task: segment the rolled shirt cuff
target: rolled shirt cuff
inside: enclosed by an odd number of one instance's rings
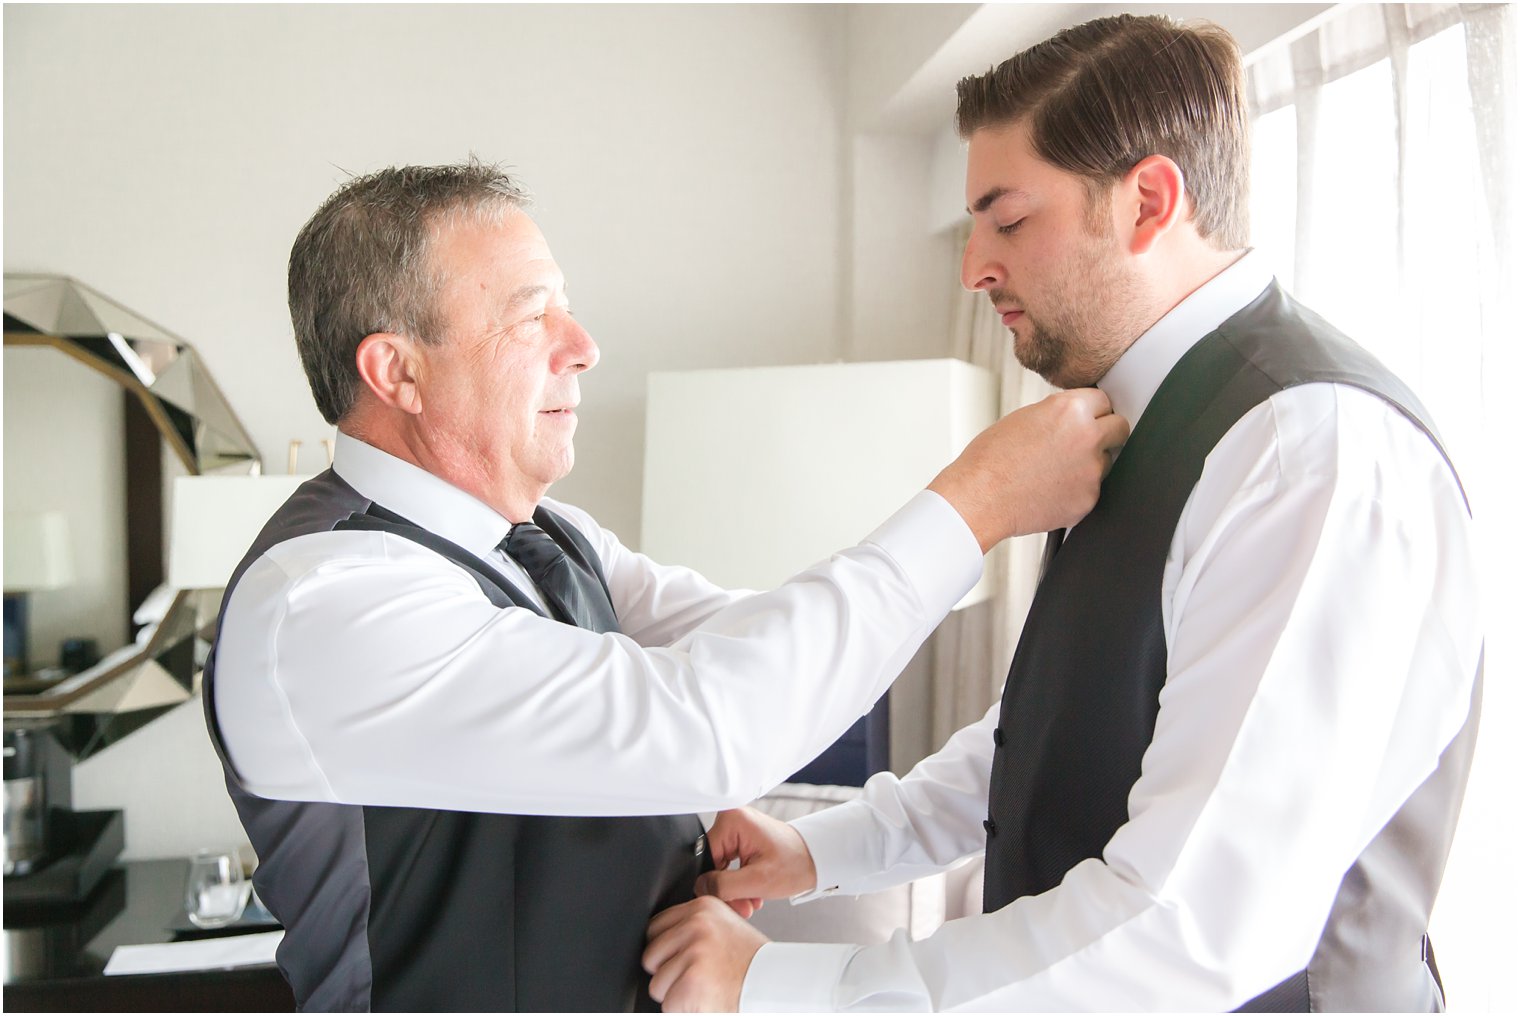
[[[794,819],[790,823],[802,836],[812,857],[818,878],[815,888],[792,898],[792,903],[804,903],[843,891],[849,893],[848,886],[855,874],[880,870],[879,838],[871,835],[871,811],[862,801],[847,802]]]
[[[762,946],[752,959],[741,990],[740,1011],[780,1012],[826,1012],[835,1010],[835,991],[849,962],[862,947],[851,944],[834,944],[771,942]]]
[[[981,577],[984,560],[978,541],[960,514],[940,494],[924,489],[863,541],[879,546],[898,563],[920,594],[922,605],[935,619],[935,624],[969,592]]]

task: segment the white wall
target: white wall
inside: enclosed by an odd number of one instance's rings
[[[853,189],[851,209],[854,253],[849,282],[853,327],[848,359],[891,360],[948,356],[954,296],[958,291],[958,255],[948,234],[934,232],[927,216],[932,152],[924,138],[891,134],[861,134],[851,138]]]
[[[284,471],[286,441],[302,438],[313,469],[326,428],[313,407],[295,355],[284,305],[284,263],[297,228],[347,175],[395,163],[456,161],[471,152],[515,166],[539,198],[538,216],[568,278],[577,312],[603,347],[603,365],[586,377],[576,473],[557,490],[631,538],[638,530],[643,378],[649,369],[802,362],[836,357],[839,74],[833,12],[793,7],[189,6],[13,7],[5,8],[5,268],[70,273],[194,342],[273,469]]]
[[[575,310],[602,346],[602,364],[585,379],[576,471],[554,493],[582,504],[636,545],[639,525],[644,379],[649,370],[834,360],[840,356],[842,18],[838,10],[792,7],[499,7],[7,6],[4,11],[4,269],[72,274],[193,342],[273,471],[284,471],[286,441],[303,439],[303,469],[320,468],[320,439],[331,434],[311,404],[285,312],[284,271],[291,239],[320,202],[348,175],[396,163],[437,163],[477,155],[516,167],[538,198],[536,213],[567,275]],[[192,702],[79,767],[75,791],[81,805],[124,806],[129,814],[127,857],[184,853],[229,835],[230,808]],[[6,496],[47,475],[38,466],[7,457]],[[13,434],[8,384],[6,433]]]
[[[853,4],[848,6],[848,113],[852,124],[858,131],[897,127],[886,114],[896,96],[954,35],[985,5],[968,3],[906,3],[902,4]]]

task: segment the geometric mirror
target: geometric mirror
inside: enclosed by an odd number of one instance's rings
[[[73,278],[57,275],[7,273],[4,279],[5,347],[49,348],[118,386],[149,422],[169,455],[187,475],[262,473],[257,449],[190,343]],[[159,589],[146,599],[158,604],[135,641],[77,668],[52,668],[46,673],[13,673],[8,644],[4,707],[7,726],[45,721],[81,759],[190,697],[196,676],[204,597],[200,593]],[[131,540],[148,539],[147,558],[163,558],[159,512],[126,509],[120,524]],[[25,595],[13,596],[7,581],[7,624],[10,629],[12,600],[26,601]],[[69,413],[67,390],[54,412]],[[160,452],[147,456],[152,466]]]
[[[233,471],[256,472],[259,458],[256,448],[190,344],[89,287],[67,276],[9,273],[4,278],[5,345],[51,346],[113,379],[138,397],[170,448],[192,475]]]

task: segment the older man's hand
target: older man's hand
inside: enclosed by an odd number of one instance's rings
[[[728,905],[708,895],[665,910],[653,917],[647,932],[649,942],[643,955],[643,968],[651,974],[650,995],[667,1012],[737,1012],[743,981],[754,955],[767,940]]]
[[[928,485],[960,512],[985,552],[1005,538],[1072,526],[1089,512],[1097,500],[1102,481],[1129,434],[1129,423],[1113,413],[1107,396],[1098,389],[1076,389],[1054,393],[1042,401],[1010,413],[973,439],[963,452]]]

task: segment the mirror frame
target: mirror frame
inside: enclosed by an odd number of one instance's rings
[[[255,446],[191,344],[68,276],[6,272],[4,346],[51,347],[115,382],[136,399],[163,440],[189,475],[262,473],[262,462]],[[177,590],[156,629],[145,642],[116,649],[95,665],[37,691],[3,695],[5,720],[29,720],[101,712],[86,700],[118,682],[125,698],[134,679],[155,666],[162,667],[193,696],[197,674],[195,639],[208,636],[215,619],[202,623],[203,597],[193,590]],[[140,709],[106,710],[105,722],[113,716],[152,712],[141,723],[163,711],[151,705]],[[145,366],[139,350],[166,364],[160,376]],[[154,382],[170,374],[174,366],[175,382],[155,391]]]

